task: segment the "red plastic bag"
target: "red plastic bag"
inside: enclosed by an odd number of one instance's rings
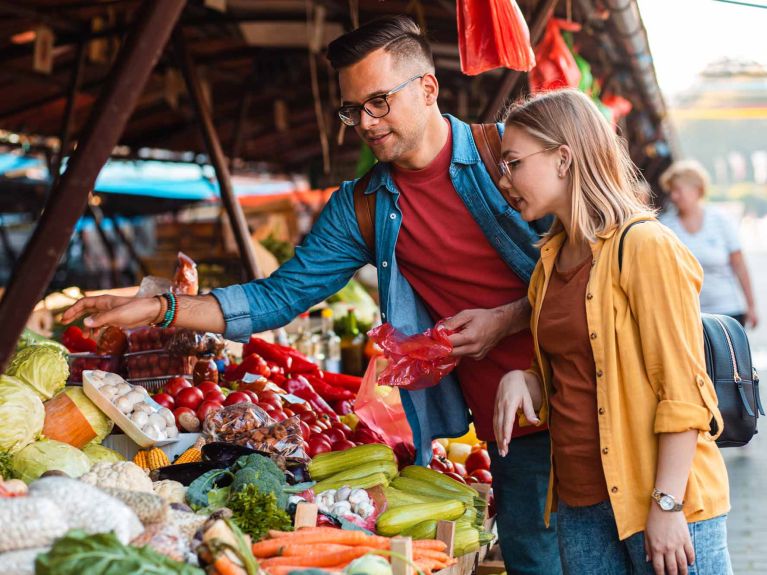
[[[378,385],[400,387],[410,390],[424,389],[435,385],[456,366],[458,358],[451,356],[452,346],[448,338],[452,331],[448,330],[441,321],[434,327],[421,334],[410,336],[404,336],[388,323],[382,325],[370,331],[368,335],[383,351],[384,357],[390,361],[378,378]]]
[[[535,64],[535,56],[530,44],[529,31],[524,17],[515,0],[460,0],[457,4],[457,22],[461,68],[466,75],[476,75],[488,70],[500,67],[504,67],[522,71],[529,71]]]
[[[368,428],[382,437],[386,443],[393,448],[402,443],[413,443],[412,432],[401,402],[399,388],[377,385],[377,361],[370,361],[355,401],[354,412]]]
[[[562,35],[562,31],[578,32],[581,26],[577,23],[555,18],[549,18],[543,40],[536,46],[535,55],[537,63],[529,74],[529,84],[531,93],[535,93],[568,87],[578,88],[581,78],[581,72],[574,56]]]

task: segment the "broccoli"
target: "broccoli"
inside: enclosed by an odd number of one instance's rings
[[[287,505],[287,495],[282,490],[287,483],[283,472],[268,458],[257,455],[250,455],[239,458],[231,469],[236,471],[231,487],[231,493],[239,493],[249,484],[256,486],[261,493],[273,493],[279,506],[284,509]]]

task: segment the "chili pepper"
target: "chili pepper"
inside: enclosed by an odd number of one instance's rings
[[[85,336],[80,328],[76,326],[69,326],[62,335],[62,344],[69,349],[72,353],[82,352],[97,353],[97,343],[93,339],[85,337]]]
[[[323,374],[324,381],[333,386],[348,389],[355,392],[359,391],[362,381],[361,377],[324,371]]]
[[[325,400],[318,394],[310,382],[304,377],[300,375],[293,378],[287,379],[282,386],[287,392],[307,401],[308,401],[317,413],[324,413],[336,415],[335,413]]]
[[[252,337],[249,341],[243,348],[243,357],[256,353],[266,360],[286,370],[290,369],[292,362],[292,357],[282,347],[275,344],[271,344],[260,338]]]
[[[319,367],[296,352],[290,356],[292,362],[289,371],[292,374],[311,374],[319,372]]]
[[[320,396],[327,401],[341,401],[354,399],[355,394],[349,390],[331,385],[319,377],[310,375],[305,375],[306,378],[311,384]]]
[[[330,402],[330,404],[333,409],[337,414],[342,416],[352,414],[353,412],[353,405],[351,401],[348,400],[336,401]]]
[[[265,377],[269,377],[271,372],[265,360],[258,354],[252,353],[243,359],[239,365],[233,365],[226,368],[225,375],[226,381],[236,381],[242,379],[247,374],[259,375]]]

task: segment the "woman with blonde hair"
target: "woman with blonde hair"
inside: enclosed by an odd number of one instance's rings
[[[660,221],[671,229],[697,258],[704,271],[704,279],[700,297],[701,310],[706,313],[730,315],[746,326],[756,327],[758,320],[751,282],[738,237],[736,225],[714,206],[705,204],[703,200],[709,181],[708,174],[701,164],[693,160],[676,161],[661,175],[660,184],[675,207],[661,217]]]
[[[723,459],[709,431],[712,418],[722,427],[714,387],[706,372],[698,297],[703,272],[695,258],[637,197],[639,177],[619,139],[588,97],[576,91],[566,90],[541,94],[514,107],[508,115],[502,148],[502,186],[509,201],[527,222],[553,213],[554,224],[542,241],[541,254],[529,287],[536,361],[529,371],[511,371],[500,381],[493,426],[501,455],[505,457],[517,410],[522,410],[528,423],[548,422],[551,434],[553,463],[546,512],[557,511],[557,527],[563,571],[570,574],[633,573],[720,575],[731,573],[724,520],[729,509],[728,479]]]

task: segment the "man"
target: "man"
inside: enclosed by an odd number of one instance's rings
[[[317,222],[293,258],[268,279],[215,290],[208,296],[179,298],[176,326],[222,332],[230,339],[246,340],[250,334],[284,325],[301,312],[343,287],[357,269],[370,262],[377,265],[382,318],[406,334],[421,332],[443,317],[456,333],[451,338],[455,354],[462,358],[455,371],[434,387],[401,395],[413,432],[420,464],[429,463],[432,437],[458,437],[466,432],[471,408],[479,438],[489,441],[501,546],[509,574],[561,574],[555,531],[544,527],[542,518],[550,466],[548,433],[534,428],[520,428],[506,458],[499,457],[494,441],[492,423],[497,385],[506,371],[530,367],[532,351],[526,286],[539,253],[533,246],[543,228],[532,229],[504,200],[481,160],[469,126],[453,117],[441,115],[437,102],[439,91],[430,46],[411,19],[400,16],[376,20],[333,41],[327,55],[338,73],[343,102],[338,114],[371,148],[379,162],[373,169],[365,193],[376,193],[375,254],[370,253],[358,226],[353,203],[353,182],[344,182],[327,204]],[[161,311],[157,298],[105,298],[81,300],[64,316],[68,322],[85,312],[98,312],[85,323],[93,328],[110,323],[128,327],[156,322]]]

